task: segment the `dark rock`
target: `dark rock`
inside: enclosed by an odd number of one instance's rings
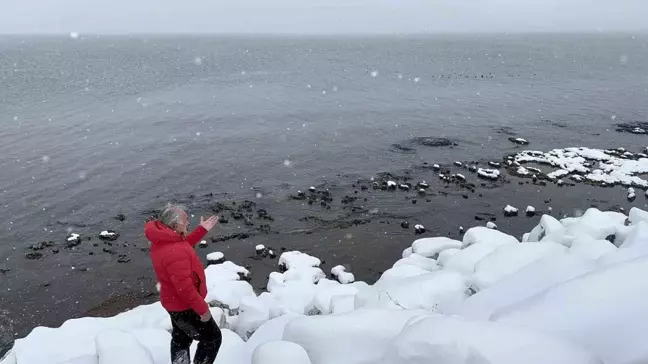
[[[125,215],[123,214],[119,214],[115,216],[115,219],[119,221],[125,221],[126,219]]]
[[[401,227],[405,229],[409,228],[410,224],[408,223],[410,222],[405,221],[401,222]]]
[[[418,235],[425,233],[426,231],[425,227],[421,225],[416,225],[415,228],[415,234]]]
[[[119,263],[127,263],[131,261],[131,259],[125,255],[120,255],[117,261]]]
[[[404,143],[396,143],[392,144],[390,149],[392,152],[404,154],[414,154],[416,153],[416,149],[412,146],[407,144],[407,142],[402,142]]]
[[[222,224],[227,224],[229,221],[226,217],[222,216],[220,216],[218,220],[219,223]]]
[[[244,218],[244,215],[240,212],[233,212],[232,211],[231,216],[234,220],[239,220]]]
[[[361,188],[362,191],[368,190],[368,187],[366,185],[362,185]]]
[[[412,199],[412,204],[417,204],[417,200],[416,199]]]
[[[31,260],[39,260],[43,258],[43,254],[39,252],[30,252],[25,254],[25,258]]]
[[[230,240],[234,239],[238,239],[241,240],[246,239],[250,237],[250,233],[235,233],[228,235],[224,236],[212,237],[210,238],[213,243],[221,242]]]
[[[117,253],[115,252],[111,249],[109,248],[105,248],[104,246],[103,251],[104,252],[105,252],[111,255],[115,255]]]
[[[30,246],[29,249],[33,250],[34,251],[43,250],[54,245],[54,242],[50,241],[43,241],[39,242]]]
[[[623,132],[635,134],[648,134],[648,122],[630,122],[628,123],[621,123],[617,124],[616,132]]]
[[[59,249],[57,248],[55,248],[52,250],[53,254],[58,254],[59,253]]]
[[[480,221],[496,221],[496,217],[494,214],[490,213],[477,213],[474,218],[475,220]]]
[[[359,198],[355,197],[345,196],[346,197],[342,198],[342,204],[349,204],[356,201]]]
[[[87,254],[91,256],[94,255],[94,252],[91,251]]]
[[[457,146],[458,144],[446,138],[428,137],[417,137],[410,140],[416,143],[424,146],[433,147],[438,147]]]

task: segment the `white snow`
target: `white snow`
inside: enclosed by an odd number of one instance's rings
[[[424,257],[431,258],[435,258],[438,254],[444,250],[452,248],[458,249],[462,247],[462,242],[443,237],[438,237],[434,238],[425,238],[416,240],[412,245],[413,251],[414,253]]]
[[[457,174],[455,175],[456,177],[457,178],[461,180],[464,181],[466,180],[466,177],[464,175],[460,174]]]
[[[292,342],[286,341],[272,341],[259,345],[254,351],[251,362],[253,364],[274,364],[278,363],[303,364],[311,364],[311,361],[305,349],[301,346]]]
[[[642,187],[648,187],[648,182],[637,175],[648,172],[648,158],[642,157],[636,160],[628,159],[632,154],[626,154],[624,158],[619,157],[617,152],[613,151],[579,147],[575,148],[555,149],[545,153],[537,151],[523,151],[516,154],[514,160],[519,163],[537,163],[551,166],[557,169],[547,174],[548,177],[554,179],[569,175],[573,179],[577,181],[585,180],[596,183],[619,184]]]
[[[506,213],[513,214],[518,212],[518,209],[510,205],[508,205],[504,207],[504,210]]]
[[[263,251],[265,249],[265,245],[261,244],[257,245],[254,249],[258,252]]]
[[[391,181],[387,181],[387,186],[390,188],[395,188],[397,185],[397,183],[393,181],[389,180]]]
[[[461,162],[457,161],[456,161],[453,163],[457,166],[461,167],[463,164]]]
[[[535,207],[531,206],[527,206],[527,208],[525,210],[526,213],[535,213],[536,210]]]
[[[270,273],[266,292],[257,293],[240,276],[250,275],[246,269],[231,262],[206,267],[208,301],[214,306],[211,311],[223,334],[223,345],[214,364],[255,364],[278,363],[311,364],[421,364],[425,363],[460,364],[556,363],[561,364],[631,364],[648,362],[648,348],[644,343],[648,325],[648,289],[641,279],[648,274],[648,212],[633,207],[628,215],[589,208],[582,216],[557,219],[547,215],[542,216],[538,225],[520,241],[500,231],[477,227],[467,230],[461,242],[445,237],[417,239],[374,284],[326,279],[318,258],[299,252],[284,252],[279,262],[287,271]],[[158,302],[108,318],[85,318],[68,320],[59,328],[37,327],[26,338],[19,338],[9,354],[0,364],[108,364],[119,363],[168,364],[171,323],[167,313]],[[561,158],[579,158],[586,152],[565,150]],[[342,265],[330,270],[338,279],[347,273]]]
[[[382,359],[374,362],[381,364],[546,364],[602,364],[595,355],[565,341],[527,329],[490,322],[470,321],[459,317],[427,316],[409,320],[401,332],[388,343]]]
[[[504,245],[482,259],[475,266],[475,274],[471,277],[472,287],[475,291],[485,289],[494,284],[501,279],[536,261],[548,255],[565,253],[566,248],[560,244],[549,242],[544,243],[533,243],[511,244]]]
[[[207,256],[206,257],[208,261],[218,261],[223,259],[224,258],[224,254],[221,252],[214,252],[207,254]]]
[[[519,241],[514,237],[496,230],[485,228],[487,227],[473,227],[464,234],[462,246],[464,248],[468,247],[474,244],[485,244],[492,245],[497,247],[508,244],[515,244]]]
[[[492,221],[488,221],[486,225],[487,228],[492,229],[497,229],[497,225],[493,222]]]
[[[282,253],[279,260],[279,265],[283,265],[289,270],[292,268],[317,267],[319,267],[321,263],[320,259],[298,251],[290,251]]]
[[[71,233],[69,237],[67,239],[68,242],[70,242],[78,240],[80,237],[80,235],[76,233]]]
[[[498,179],[500,175],[500,171],[499,170],[489,169],[485,169],[479,168],[477,172],[480,177],[488,179],[494,179],[492,180]]]
[[[118,234],[116,233],[111,231],[103,230],[105,231],[101,231],[99,235],[102,237],[109,238],[115,237]]]
[[[200,247],[206,247],[208,244],[209,243],[205,240],[202,240],[199,244]]]
[[[355,280],[353,273],[347,272],[345,267],[341,265],[340,265],[333,267],[331,270],[331,274],[336,277],[336,278],[340,283],[344,284],[348,284],[354,282]]]
[[[437,170],[440,169],[440,165],[438,164],[434,164],[433,167],[433,169]]]

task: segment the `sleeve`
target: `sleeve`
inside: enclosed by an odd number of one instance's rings
[[[197,314],[202,315],[206,313],[209,309],[208,305],[199,293],[194,284],[192,277],[192,272],[190,264],[190,256],[185,252],[179,252],[179,257],[169,262],[166,268],[173,286],[180,299],[189,305]]]
[[[188,243],[193,247],[194,246],[206,235],[208,231],[206,229],[199,225],[199,226],[186,236],[184,240]]]

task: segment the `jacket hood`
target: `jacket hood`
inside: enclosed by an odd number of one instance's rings
[[[146,223],[144,230],[145,235],[150,242],[154,245],[158,244],[170,244],[179,242],[183,241],[183,236],[177,233],[173,230],[159,221],[153,220]]]

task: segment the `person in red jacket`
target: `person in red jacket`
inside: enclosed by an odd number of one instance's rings
[[[160,298],[162,306],[169,312],[172,324],[171,359],[173,364],[190,364],[190,345],[195,340],[199,342],[194,359],[194,364],[213,364],[222,342],[221,332],[210,313],[209,307],[205,300],[207,292],[204,268],[194,249],[195,245],[217,224],[218,219],[215,215],[205,219],[201,217],[199,226],[188,234],[189,218],[184,207],[170,204],[160,214],[159,219],[147,222],[144,229],[146,237],[151,243],[151,257],[154,269],[160,285]]]

